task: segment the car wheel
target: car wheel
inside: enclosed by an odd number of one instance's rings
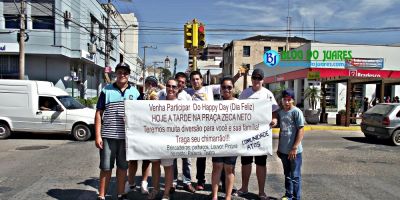
[[[86,125],[82,124],[78,124],[76,125],[75,125],[72,131],[72,134],[74,138],[78,141],[87,141],[91,136],[91,129]]]
[[[5,122],[0,122],[0,139],[5,139],[9,137],[11,135],[11,131],[8,125],[9,124],[3,123]]]
[[[392,137],[392,143],[397,146],[400,146],[400,130],[397,130],[393,132]]]

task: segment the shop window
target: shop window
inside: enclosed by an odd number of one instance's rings
[[[0,55],[0,78],[3,79],[9,78],[12,79],[17,79],[19,75],[19,56],[17,55]]]
[[[6,14],[4,15],[5,23],[5,28],[8,29],[19,29],[20,27],[20,19],[19,15],[10,15]],[[27,22],[25,19],[25,27],[27,27]]]
[[[271,48],[270,46],[269,46],[265,46],[264,49],[264,53],[272,49]]]
[[[32,28],[35,29],[45,29],[54,30],[55,26],[55,21],[53,16],[32,16]]]
[[[250,46],[243,46],[243,57],[250,57]]]

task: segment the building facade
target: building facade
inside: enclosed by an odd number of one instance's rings
[[[43,80],[53,82],[56,86],[65,90],[74,96],[79,96],[83,98],[97,96],[104,84],[106,26],[107,14],[105,7],[95,0],[74,1],[70,0],[36,0],[26,2],[26,31],[29,38],[25,43],[25,78],[31,80]],[[20,5],[19,1],[7,0],[0,0],[0,47],[5,47],[0,49],[0,78],[18,78],[19,70],[19,48],[17,37],[19,30],[19,13]],[[134,53],[136,51],[126,50],[124,41],[132,42],[137,44],[137,38],[121,40],[116,39],[123,34],[122,30],[126,28],[128,23],[122,23],[124,18],[116,12],[112,12],[110,23],[110,31],[109,40],[111,41],[110,66],[115,67],[125,56],[125,52]]]
[[[263,62],[258,63],[255,67],[263,70],[266,75],[264,82],[271,91],[281,88],[290,88],[294,90],[296,98],[296,104],[300,107],[306,109],[310,108],[304,96],[305,90],[309,87],[316,87],[320,88],[321,84],[318,80],[330,78],[348,77],[353,78],[380,78],[384,79],[389,78],[400,78],[400,58],[397,56],[400,51],[400,47],[390,46],[366,45],[339,44],[311,42],[291,51],[298,52],[303,52],[304,57],[310,52],[319,53],[318,58],[309,60],[305,59],[295,60],[281,60],[276,67],[269,67]],[[326,90],[327,102],[327,109],[329,117],[333,117],[338,111],[346,108],[346,83],[333,83],[327,85]],[[370,101],[376,98],[382,89],[375,84],[361,84],[356,86],[354,93],[357,102],[361,103],[363,97],[367,97]],[[396,85],[392,85],[384,88],[384,95],[392,98],[396,96],[400,96],[400,86]],[[316,108],[320,107],[319,102]],[[347,55],[346,58],[342,55]]]
[[[250,76],[253,69],[255,65],[263,61],[263,56],[265,52],[271,50],[271,49],[279,52],[288,49],[296,48],[310,41],[303,38],[295,37],[290,37],[287,44],[287,41],[286,37],[269,36],[265,36],[257,35],[259,36],[250,37],[245,39],[239,40],[235,40],[228,44],[224,44],[223,57],[223,76],[234,76],[238,71],[240,67],[244,65],[250,66],[250,70],[248,75]],[[251,84],[250,78],[241,77],[235,84],[235,88],[241,91]],[[247,82],[245,80],[246,78]]]

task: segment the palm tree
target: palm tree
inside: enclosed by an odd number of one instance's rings
[[[322,98],[321,97],[320,94],[321,92],[319,88],[314,86],[311,86],[307,88],[305,92],[305,98],[308,99],[309,105],[313,111],[314,110],[315,110],[317,105],[318,99]]]

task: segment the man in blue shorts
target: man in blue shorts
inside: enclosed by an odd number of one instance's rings
[[[137,100],[139,93],[137,89],[130,86],[129,82],[130,66],[124,63],[121,63],[116,66],[115,70],[117,78],[115,83],[107,85],[101,92],[97,105],[97,109],[95,117],[95,145],[100,151],[100,175],[98,200],[104,200],[111,177],[113,166],[116,161],[117,169],[116,175],[117,179],[117,190],[118,200],[127,199],[125,193],[125,179],[127,175],[128,163],[126,159],[125,130],[125,115],[124,100]]]

